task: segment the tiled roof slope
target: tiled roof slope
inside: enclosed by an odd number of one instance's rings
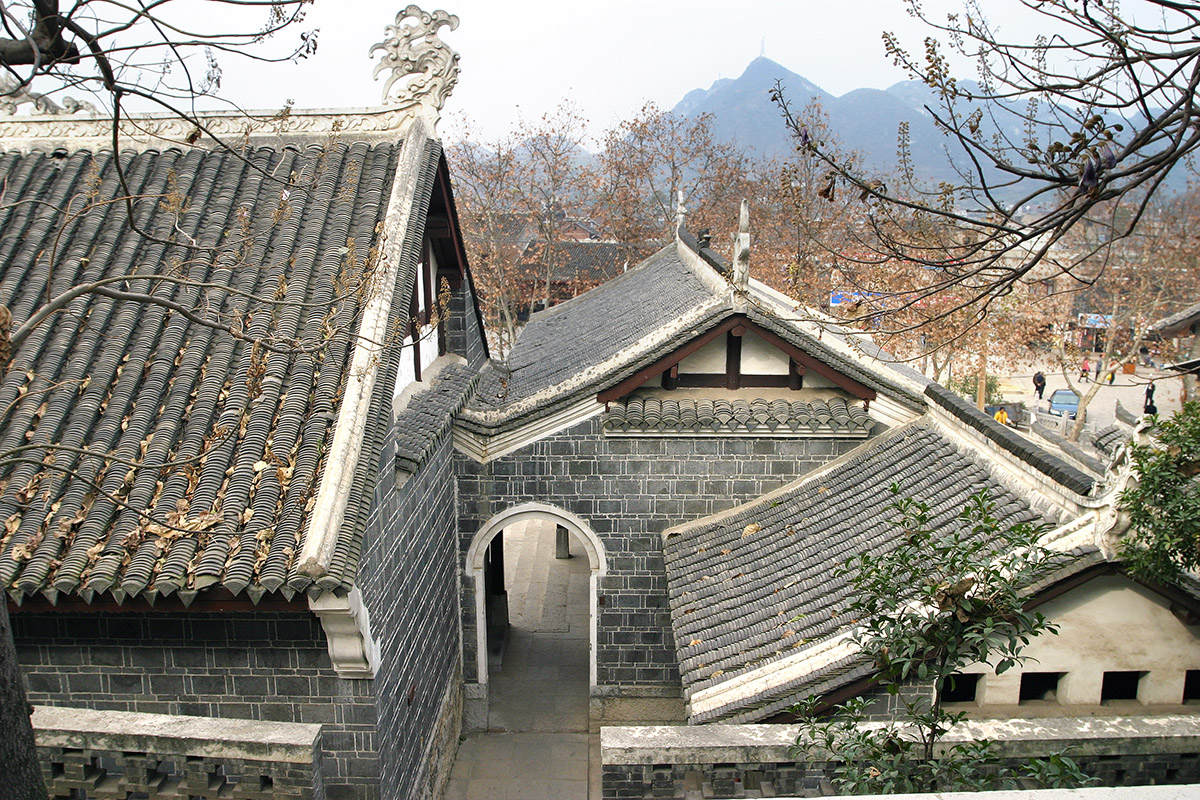
[[[752,304],[736,309],[717,266],[702,279],[697,270],[708,271],[710,263],[694,267],[682,260],[675,242],[613,280],[531,317],[504,365],[489,363],[461,422],[468,428],[502,428],[516,424],[516,420],[554,408],[584,394],[599,392],[664,357],[738,312],[838,371],[874,389],[883,391],[915,410],[924,409],[922,398],[883,370],[867,368],[805,332]],[[501,423],[482,421],[489,412],[505,419]],[[706,262],[719,259],[708,249],[700,251]]]
[[[395,425],[396,437],[395,459],[398,467],[415,472],[424,462],[428,454],[435,449],[449,429],[454,415],[460,408],[473,387],[479,371],[465,363],[448,365],[433,378],[429,387],[415,396],[404,410],[398,414]]]
[[[848,438],[868,436],[874,423],[864,409],[841,398],[833,398],[811,402],[761,399],[662,398],[635,395],[610,403],[603,421],[604,430],[611,434],[627,433],[684,434],[688,435],[741,433],[762,435],[785,434],[827,435]]]
[[[678,528],[664,543],[670,609],[682,680],[687,696],[796,653],[802,647],[840,633],[849,621],[839,616],[848,602],[847,579],[832,577],[833,568],[860,551],[885,551],[893,535],[890,484],[899,483],[905,495],[929,503],[934,527],[950,524],[972,494],[986,488],[996,502],[996,516],[1004,522],[1042,521],[1029,505],[994,478],[984,466],[958,450],[932,423],[921,420],[880,436],[813,476],[738,509]],[[721,719],[752,721],[782,710],[810,692],[825,691],[824,682],[854,679],[861,665],[846,660],[772,688],[734,707],[692,713],[693,722]]]
[[[621,352],[668,322],[715,300],[712,291],[683,263],[673,243],[614,279],[575,298],[533,315],[507,359],[506,369],[493,366],[485,371],[474,406],[495,408],[527,398]]]
[[[185,600],[214,584],[256,599],[277,589],[288,597],[311,586],[294,568],[353,347],[361,300],[352,289],[387,210],[400,144],[251,149],[243,155],[200,150],[124,153],[120,157],[134,201],[131,220],[149,237],[133,233],[122,195],[111,152],[9,153],[0,158],[0,178],[11,201],[0,216],[0,300],[20,326],[46,299],[80,283],[136,273],[172,273],[198,283],[133,279],[111,288],[147,294],[242,329],[247,338],[267,339],[281,350],[253,347],[162,305],[89,292],[44,322],[16,347],[0,389],[2,451],[27,446],[3,473],[0,512],[6,528],[0,546],[0,579],[12,594],[154,596],[178,592]],[[359,474],[328,577],[336,585],[351,581],[358,561],[355,522],[372,493]],[[427,148],[422,191],[427,204],[440,150]],[[366,442],[368,464],[378,461],[379,436]],[[272,176],[292,176],[287,189]],[[411,281],[411,264],[400,270]]]
[[[1028,465],[1075,493],[1081,495],[1089,495],[1095,484],[1094,479],[1086,473],[1029,441],[1011,429],[997,422],[991,417],[958,395],[936,383],[929,383],[925,389],[925,395],[941,407]]]

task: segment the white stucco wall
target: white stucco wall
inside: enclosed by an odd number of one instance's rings
[[[976,699],[981,706],[1018,704],[1022,672],[1061,672],[1056,701],[1062,705],[1100,705],[1104,671],[1144,671],[1138,687],[1138,701],[1146,705],[1182,703],[1187,670],[1200,670],[1200,628],[1187,626],[1175,616],[1164,598],[1120,575],[1100,576],[1075,589],[1048,602],[1036,609],[1059,627],[1058,636],[1044,635],[1032,641],[1023,653],[1030,658],[1024,665],[998,676],[982,668],[965,669],[967,673],[981,672]]]
[[[742,357],[741,370],[742,374],[765,375],[787,375],[789,368],[789,359],[787,355],[755,334],[748,332],[742,337]]]
[[[724,374],[726,370],[726,341],[724,336],[719,336],[699,350],[684,358],[679,364],[679,373],[684,374]]]

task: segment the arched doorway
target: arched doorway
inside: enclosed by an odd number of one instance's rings
[[[509,509],[489,519],[475,535],[467,551],[465,562],[465,570],[474,587],[476,633],[475,652],[478,681],[481,686],[487,686],[489,670],[488,658],[489,584],[495,582],[497,576],[488,577],[489,568],[495,569],[495,562],[489,563],[489,549],[493,542],[505,529],[518,523],[536,520],[544,520],[566,531],[572,540],[578,543],[587,557],[590,569],[588,599],[589,686],[595,688],[597,679],[596,649],[597,635],[597,603],[599,578],[607,573],[606,553],[603,544],[587,523],[575,515],[550,505],[541,503],[526,503]]]

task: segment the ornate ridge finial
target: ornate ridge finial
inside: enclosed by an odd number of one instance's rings
[[[0,74],[0,114],[11,116],[18,113],[20,106],[27,103],[31,105],[30,113],[38,115],[73,114],[80,111],[93,115],[97,113],[95,107],[90,103],[63,96],[61,106],[48,96],[31,91],[9,75]]]
[[[736,289],[743,292],[748,291],[750,253],[749,212],[748,200],[743,199],[740,208],[738,233],[734,237],[733,282]]]
[[[457,81],[459,70],[459,54],[439,39],[437,34],[440,27],[448,25],[452,31],[458,27],[459,17],[440,10],[428,14],[415,4],[410,4],[396,15],[395,24],[387,26],[385,40],[372,46],[369,53],[373,57],[377,50],[384,50],[384,56],[372,71],[375,79],[385,70],[392,71],[384,86],[382,100],[383,104],[425,105],[436,118]],[[399,81],[405,81],[393,95],[392,88]]]

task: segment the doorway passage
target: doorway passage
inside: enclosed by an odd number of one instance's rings
[[[542,517],[518,521],[504,528],[501,538],[504,554],[504,586],[508,602],[508,628],[502,651],[489,646],[489,730],[586,732],[588,728],[589,672],[589,592],[591,569],[582,545],[565,529]]]

